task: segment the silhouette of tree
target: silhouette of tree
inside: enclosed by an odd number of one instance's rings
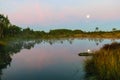
[[[96,26],[95,31],[98,31],[99,29],[99,27],[97,27]]]
[[[116,31],[117,29],[116,28],[112,28],[112,31]]]

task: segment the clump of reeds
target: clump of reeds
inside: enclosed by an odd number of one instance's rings
[[[120,43],[113,43],[111,44],[107,44],[103,46],[100,50],[95,52],[95,54],[91,59],[87,59],[85,63],[86,79],[89,80],[120,80]]]

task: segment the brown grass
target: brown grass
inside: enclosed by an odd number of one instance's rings
[[[87,59],[85,63],[86,79],[89,80],[120,80],[120,43],[111,43],[113,44],[108,44],[103,46],[100,50],[95,52],[95,54],[91,59]]]

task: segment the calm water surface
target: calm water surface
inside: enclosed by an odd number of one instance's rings
[[[90,39],[61,39],[59,40],[48,40],[26,41],[22,41],[10,42],[12,43],[7,46],[10,46],[4,49],[8,51],[5,53],[9,53],[8,60],[9,60],[7,64],[0,68],[0,74],[1,80],[84,80],[85,71],[84,70],[84,60],[87,58],[78,56],[78,53],[87,51],[88,49],[93,50],[97,50],[105,44],[113,42],[114,40],[110,40],[106,39],[104,40],[94,39],[96,40]],[[119,42],[119,40],[115,40],[115,41]]]

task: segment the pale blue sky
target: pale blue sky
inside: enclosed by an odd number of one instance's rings
[[[90,31],[95,29],[95,27],[99,27],[102,30],[110,30],[114,27],[115,28],[120,29],[120,0],[0,0],[0,13],[8,15],[12,23],[22,27],[30,26],[30,28],[37,30],[37,29],[42,30],[47,30],[60,28],[77,29],[81,29],[86,31]],[[89,15],[90,17],[89,19],[85,16]]]

